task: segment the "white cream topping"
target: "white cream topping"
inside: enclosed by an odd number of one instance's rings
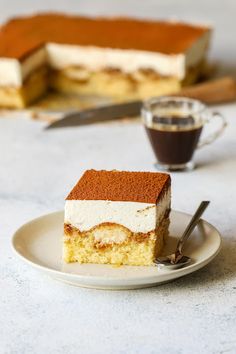
[[[67,200],[65,206],[65,222],[77,228],[81,231],[87,231],[95,226],[106,222],[119,224],[124,226],[133,232],[139,232],[146,233],[155,229],[163,218],[166,211],[170,206],[170,189],[157,205],[153,204],[135,202],[115,201],[93,200]]]
[[[93,46],[85,46],[50,43],[46,44],[44,48],[39,49],[23,61],[22,63],[16,59],[0,58],[0,85],[14,86],[18,87],[22,85],[25,78],[38,67],[44,64],[49,64],[52,68],[60,70],[73,66],[81,66],[88,70],[95,71],[101,70],[108,67],[118,69],[126,73],[134,73],[141,69],[151,69],[161,75],[166,76],[174,76],[181,80],[185,77],[187,68],[195,65],[201,61],[204,57],[210,40],[210,30],[200,38],[188,49],[186,53],[174,54],[167,54],[137,50],[132,49],[128,50],[109,48],[104,48]]]
[[[162,75],[184,77],[185,71],[185,57],[183,54],[171,55],[153,52],[134,50],[126,50],[107,48],[102,48],[91,46],[64,45],[49,43],[47,46],[48,58],[50,66],[59,70],[63,69],[69,66],[85,66],[88,70],[95,71],[102,70],[108,67],[109,68],[120,69],[122,72],[129,73],[135,72],[140,69],[151,69]]]
[[[18,87],[22,85],[22,70],[21,65],[19,61],[15,59],[4,58],[0,58],[0,86],[8,85],[9,86],[14,86]]]

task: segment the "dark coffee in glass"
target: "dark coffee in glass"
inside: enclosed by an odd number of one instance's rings
[[[153,149],[158,159],[158,161],[164,164],[175,165],[184,164],[190,161],[197,146],[202,129],[202,126],[196,127],[187,128],[185,125],[185,118],[184,118],[171,116],[167,118],[171,125],[166,125],[166,127],[155,125],[151,128],[145,127],[150,140]],[[192,120],[192,117],[188,117],[188,120]],[[176,125],[172,125],[174,121]]]
[[[180,170],[191,169],[194,167],[192,159],[196,148],[209,143],[216,139],[225,127],[225,120],[218,114],[211,114],[206,110],[206,106],[199,101],[185,98],[169,97],[162,97],[147,101],[144,105],[142,111],[146,131],[157,159],[157,165],[158,169],[171,170]],[[220,118],[221,122],[220,129],[203,141],[199,142],[200,137],[205,123],[213,116]]]

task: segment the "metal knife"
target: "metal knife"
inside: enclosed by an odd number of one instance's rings
[[[71,113],[66,113],[63,118],[50,124],[46,129],[91,124],[96,122],[107,121],[128,116],[126,117],[131,117],[139,115],[143,102],[139,100],[137,101],[133,101],[120,104],[115,104],[93,108]],[[171,95],[172,96],[182,96],[197,99],[209,104],[216,104],[236,101],[236,82],[234,78],[230,77],[224,77],[218,79],[212,80],[188,87],[184,88],[179,92]]]
[[[47,129],[65,127],[73,126],[77,126],[91,124],[97,122],[107,121],[117,119],[124,117],[130,117],[139,116],[140,112],[143,103],[140,99],[136,101],[133,101],[120,104],[107,105],[94,108],[71,113],[66,113],[66,115],[61,119],[52,123],[45,128]]]

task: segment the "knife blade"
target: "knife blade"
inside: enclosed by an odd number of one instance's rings
[[[140,99],[136,101],[134,101],[118,104],[108,105],[80,111],[71,113],[68,113],[61,119],[52,123],[45,128],[47,129],[74,126],[78,126],[90,124],[97,122],[107,121],[124,117],[133,117],[139,115],[143,103]]]
[[[96,122],[107,121],[128,116],[126,117],[131,117],[139,115],[143,103],[139,100],[119,104],[107,105],[75,112],[66,113],[63,118],[52,123],[46,127],[46,129],[91,124]],[[207,104],[217,104],[221,103],[232,102],[236,100],[236,82],[234,78],[230,77],[223,77],[221,78],[212,80],[184,88],[180,91],[168,96],[182,96],[200,100]]]

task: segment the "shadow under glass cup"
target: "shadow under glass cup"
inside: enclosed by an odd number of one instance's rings
[[[212,142],[221,135],[226,125],[224,118],[218,113],[211,113],[204,104],[197,100],[180,97],[161,97],[159,98],[153,98],[145,102],[142,109],[142,115],[146,131],[157,159],[156,168],[168,171],[189,170],[194,168],[194,164],[192,159],[196,149]],[[212,122],[212,118],[218,119],[220,126],[206,138],[200,139],[203,128],[206,123]]]

